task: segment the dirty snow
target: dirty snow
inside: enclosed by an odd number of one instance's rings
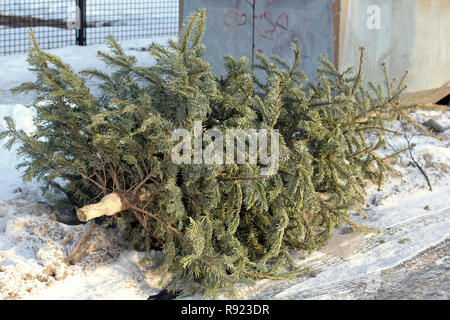
[[[298,265],[310,267],[314,272],[293,280],[279,281],[257,281],[253,286],[241,286],[241,299],[334,299],[383,298],[383,292],[395,291],[395,281],[418,265],[422,256],[428,257],[428,279],[424,274],[425,283],[441,286],[439,298],[450,299],[448,276],[435,270],[448,270],[449,264],[447,243],[450,236],[450,141],[450,112],[418,111],[411,116],[421,124],[431,118],[437,120],[446,130],[440,135],[445,138],[444,142],[425,136],[414,129],[408,128],[406,134],[416,146],[413,151],[413,155],[429,177],[434,191],[429,191],[425,178],[412,164],[408,153],[403,154],[391,164],[399,172],[399,176],[391,175],[381,191],[374,186],[368,188],[368,207],[365,211],[367,220],[356,215],[352,217],[366,226],[379,229],[380,235],[367,235],[355,237],[359,245],[351,245],[351,251],[341,255],[325,249],[307,255],[302,252],[293,252]],[[69,226],[58,222],[54,211],[42,198],[38,186],[33,183],[23,183],[15,166],[17,159],[14,153],[1,149],[0,159],[0,299],[144,299],[160,290],[159,279],[152,265],[141,266],[142,253],[128,249],[121,239],[119,231],[96,226],[88,242],[88,254],[80,261],[73,265],[66,264],[65,259],[86,229],[86,225]],[[33,130],[33,112],[24,106],[33,101],[30,95],[14,96],[7,91],[25,81],[33,80],[32,74],[25,70],[26,55],[0,57],[0,117],[12,116],[20,128],[29,131]],[[73,66],[76,71],[91,67],[102,67],[95,58],[95,52],[103,46],[82,47],[70,47],[51,51]],[[405,144],[401,122],[394,122],[391,129],[401,132],[401,136],[390,135],[390,151],[402,148]],[[144,64],[153,63],[144,51],[128,50]],[[123,42],[126,49],[146,46],[151,40]],[[408,287],[417,276],[398,280],[405,292]],[[416,295],[408,298],[421,298],[420,290],[416,290]],[[4,129],[4,122],[0,121],[0,129]],[[437,249],[441,254],[433,254]]]

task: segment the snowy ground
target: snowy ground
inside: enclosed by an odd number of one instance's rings
[[[404,154],[392,164],[401,176],[391,176],[382,191],[378,191],[374,185],[369,188],[367,219],[354,218],[367,226],[380,229],[381,235],[362,235],[346,232],[345,228],[338,230],[328,245],[320,251],[307,255],[301,252],[294,252],[298,265],[309,266],[314,272],[294,280],[284,281],[258,281],[253,286],[241,288],[241,299],[393,299],[430,298],[450,299],[449,259],[450,239],[450,129],[443,132],[444,142],[424,136],[413,129],[408,129],[407,134],[416,145],[413,154],[430,179],[433,191],[429,191],[424,177],[412,164],[408,154]],[[0,299],[144,299],[160,290],[153,265],[141,266],[142,253],[127,249],[118,231],[97,226],[88,243],[88,255],[73,265],[67,265],[64,260],[84,231],[86,226],[68,226],[57,221],[55,213],[43,200],[36,185],[23,183],[14,167],[17,160],[14,153],[0,150]],[[32,130],[32,112],[24,106],[33,101],[31,96],[13,96],[7,90],[33,78],[32,74],[25,70],[25,55],[0,57],[0,116],[13,116],[21,129]],[[90,67],[100,67],[94,55],[101,46],[84,47],[70,47],[51,51],[70,63],[77,71]],[[411,114],[420,124],[431,118],[436,120],[445,128],[450,128],[450,112],[419,112]],[[148,46],[149,40],[123,42],[126,49]],[[129,49],[144,65],[152,63],[145,52]],[[406,144],[403,136],[393,136],[390,140],[391,147],[397,149]],[[402,132],[401,122],[395,122],[391,128]]]

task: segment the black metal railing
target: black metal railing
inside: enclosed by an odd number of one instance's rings
[[[47,49],[56,48],[71,45],[87,45],[104,42],[107,35],[111,34],[117,39],[124,39],[145,38],[161,36],[173,36],[177,34],[179,23],[179,0],[0,0],[0,55],[22,52],[26,52],[30,48],[29,33],[29,28],[32,27],[38,41],[42,48]]]

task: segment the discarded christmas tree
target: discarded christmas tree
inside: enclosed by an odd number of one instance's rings
[[[28,59],[38,80],[21,85],[16,91],[34,91],[38,97],[34,105],[36,130],[31,136],[16,128],[12,118],[5,118],[9,129],[1,134],[10,148],[17,143],[17,153],[25,159],[20,165],[27,180],[36,179],[44,183],[48,195],[63,194],[58,200],[78,208],[78,217],[83,221],[106,215],[124,229],[132,246],[162,249],[161,274],[170,276],[169,288],[182,289],[185,295],[201,289],[207,297],[216,296],[218,288],[227,288],[232,294],[236,283],[246,279],[281,279],[296,276],[305,271],[296,269],[289,253],[290,249],[315,250],[328,239],[335,227],[347,223],[354,229],[366,232],[373,231],[355,223],[349,218],[349,212],[361,212],[366,202],[364,190],[366,179],[382,184],[390,165],[375,151],[386,146],[386,122],[402,117],[418,129],[424,130],[408,117],[407,112],[412,106],[398,105],[399,95],[405,89],[404,78],[396,85],[387,78],[384,86],[363,87],[361,69],[356,74],[350,69],[340,74],[326,57],[320,57],[319,84],[305,87],[305,77],[301,71],[301,56],[298,45],[293,45],[294,60],[291,65],[275,57],[271,60],[262,55],[256,55],[257,64],[252,66],[246,58],[225,57],[227,75],[219,80],[215,78],[209,65],[201,59],[205,49],[200,43],[205,28],[205,11],[190,16],[177,41],[169,41],[167,48],[153,43],[149,53],[157,62],[151,67],[139,67],[134,57],[127,56],[113,38],[109,39],[110,53],[99,53],[99,58],[114,70],[111,76],[97,70],[84,71],[82,76],[77,75],[58,58],[41,50],[35,40]],[[181,128],[198,137],[195,121],[202,123],[200,131],[215,130],[225,136],[228,129],[255,129],[269,133],[279,131],[278,170],[265,175],[266,165],[259,163],[213,163],[173,162],[173,151],[180,141],[172,141],[172,134]],[[100,79],[103,95],[98,98],[92,95],[84,80],[85,76]],[[253,68],[262,69],[266,76],[262,81],[254,77]],[[206,151],[214,140],[201,146]],[[246,147],[245,158],[253,156]]]

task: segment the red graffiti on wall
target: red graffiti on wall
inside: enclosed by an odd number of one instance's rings
[[[265,7],[262,13],[254,14],[253,18],[255,22],[254,26],[256,33],[256,35],[262,39],[273,40],[274,35],[277,30],[288,31],[289,27],[289,15],[285,12],[280,13],[276,19],[273,19],[273,15],[269,8],[273,5],[273,0],[266,0]],[[224,18],[224,23],[226,27],[233,28],[241,27],[252,21],[246,14],[247,13],[232,9],[225,13]],[[257,0],[245,0],[253,9]]]
[[[240,27],[246,24],[248,20],[247,16],[245,13],[237,11],[238,10],[229,10],[224,16],[224,22],[226,26],[231,28],[236,27]]]
[[[272,20],[270,12],[265,11],[261,18],[255,15],[254,19],[262,19],[268,26],[268,28],[262,29],[255,23],[255,29],[259,37],[270,40],[273,40],[273,36],[275,32],[279,29],[288,31],[289,25],[289,16],[284,12],[279,15],[275,22]]]

